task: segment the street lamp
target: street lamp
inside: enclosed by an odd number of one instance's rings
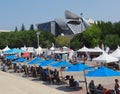
[[[81,33],[82,31],[82,26],[83,18],[82,20],[83,13],[80,13],[81,23]]]
[[[37,36],[37,37],[38,49],[39,47],[39,38],[40,32],[36,32]]]

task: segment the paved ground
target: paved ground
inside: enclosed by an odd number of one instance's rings
[[[33,82],[33,81],[28,80],[21,77],[17,76],[7,73],[0,71],[0,94],[69,94],[67,93],[62,91],[56,90],[58,89],[51,88],[42,84]]]
[[[49,84],[46,82],[45,82],[38,80],[35,79],[30,77],[24,77],[23,79],[22,75],[24,74],[12,73],[5,73],[0,71],[0,94],[61,94],[59,93],[66,94],[86,94],[86,90],[84,80],[83,72],[75,72],[77,73],[69,72],[63,72],[63,76],[65,77],[67,75],[73,75],[75,79],[76,80],[80,82],[80,86],[82,86],[82,89],[77,90],[73,89],[67,87],[67,84],[57,85]],[[95,85],[97,85],[101,83],[105,88],[110,89],[114,89],[114,79],[118,79],[120,82],[120,77],[87,77],[87,83],[88,83],[92,80],[96,81],[95,82]],[[88,64],[93,66],[94,64],[95,63],[88,62]]]

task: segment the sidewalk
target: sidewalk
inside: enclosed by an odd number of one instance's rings
[[[58,89],[51,88],[42,84],[33,82],[33,81],[28,80],[21,77],[17,76],[4,72],[0,71],[0,94],[69,94],[67,93],[66,92],[57,90]]]

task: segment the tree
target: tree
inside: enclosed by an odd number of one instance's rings
[[[113,35],[110,34],[106,36],[104,40],[104,44],[108,46],[112,49],[116,49],[117,46],[120,45],[120,39],[119,35],[115,34],[114,35],[112,34]]]
[[[39,31],[40,33],[39,38],[40,46],[43,47],[51,47],[52,45],[53,42],[54,44],[55,40],[55,36],[49,32],[45,31]],[[36,30],[36,32],[37,32],[37,31]]]
[[[74,49],[78,49],[81,48],[82,44],[79,40],[75,40],[70,43],[70,48]]]
[[[56,37],[55,40],[59,47],[60,45],[60,47],[67,46],[68,47],[70,43],[70,38],[68,37],[62,36],[60,35]]]
[[[94,47],[98,45],[99,45],[100,41],[101,31],[96,25],[93,25],[85,31],[83,32],[82,36],[82,40],[83,44],[87,45],[87,47]]]
[[[16,33],[18,30],[16,25],[15,30]]]
[[[25,27],[24,24],[22,24],[21,29],[21,31],[25,31]]]
[[[31,31],[34,31],[34,25],[32,23],[29,30]]]

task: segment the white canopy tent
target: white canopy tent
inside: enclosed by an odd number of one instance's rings
[[[39,55],[43,52],[43,49],[39,46],[36,50],[36,54]]]
[[[103,52],[103,54],[97,57],[92,59],[92,61],[100,62],[105,63],[115,62],[120,61],[118,59],[109,55],[105,52]]]
[[[110,54],[110,55],[119,59],[120,61],[120,51],[119,46],[115,51]]]
[[[21,50],[27,50],[27,48],[24,44],[24,47],[21,47]]]
[[[54,51],[55,49],[53,45],[50,49],[50,50]]]
[[[68,53],[68,51],[54,51],[54,53],[63,54]]]
[[[104,50],[103,50],[98,46],[94,48],[93,47],[92,52],[104,52]]]
[[[2,49],[3,52],[6,51],[11,49],[8,47],[8,44],[4,49]]]
[[[78,50],[78,52],[104,52],[104,50],[103,50],[98,46],[92,49],[91,47],[90,49],[84,46],[84,47]]]
[[[88,52],[92,51],[88,48],[84,46],[83,48],[82,46],[82,48],[77,51],[79,52]]]

